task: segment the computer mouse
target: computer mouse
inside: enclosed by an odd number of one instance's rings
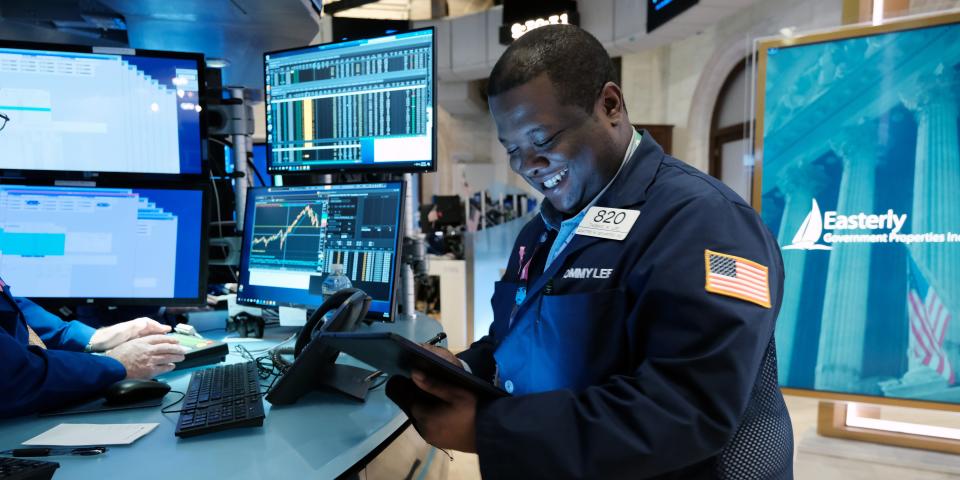
[[[168,384],[153,380],[142,380],[126,379],[118,382],[110,386],[105,390],[104,395],[107,404],[112,405],[125,405],[132,404],[163,397],[171,388]]]

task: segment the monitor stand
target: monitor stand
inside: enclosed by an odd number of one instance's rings
[[[279,318],[279,325],[287,327],[302,327],[306,325],[308,312],[306,309],[291,307],[279,306],[278,312]]]
[[[330,388],[345,394],[359,401],[364,401],[369,390],[372,379],[368,378],[375,372],[366,369],[347,365],[337,364],[332,364],[323,370],[318,379],[318,386],[323,387]]]

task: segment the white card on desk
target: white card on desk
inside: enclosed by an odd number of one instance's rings
[[[233,343],[248,343],[259,342],[264,340],[263,338],[243,337],[227,337],[223,339],[223,342],[230,344]]]
[[[623,240],[630,231],[640,214],[640,210],[631,210],[596,206],[590,208],[578,226],[575,234],[617,240]]]
[[[132,443],[157,427],[159,423],[117,424],[65,424],[58,425],[35,437],[23,442],[23,445],[42,446],[76,446],[99,445],[127,445]]]

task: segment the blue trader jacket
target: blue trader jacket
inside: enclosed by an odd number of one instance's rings
[[[782,295],[783,267],[777,244],[754,210],[722,183],[665,154],[647,133],[640,146],[595,205],[641,211],[626,239],[620,241],[577,235],[544,270],[545,259],[556,234],[539,216],[523,227],[503,277],[496,285],[492,301],[494,321],[488,334],[459,355],[474,373],[497,383],[515,396],[480,404],[476,416],[476,441],[483,478],[616,479],[661,478],[792,478],[792,427],[777,382],[773,330]],[[769,306],[707,291],[708,250],[740,258],[768,267]],[[523,281],[520,251],[531,264]]]
[[[54,408],[95,395],[109,385],[126,377],[124,365],[112,358],[83,352],[95,330],[79,322],[65,322],[28,300],[11,296],[9,287],[4,285],[0,297],[0,417],[10,417]],[[27,323],[45,343],[47,349],[29,345]]]

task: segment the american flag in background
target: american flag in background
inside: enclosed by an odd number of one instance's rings
[[[949,385],[953,385],[956,379],[954,371],[943,348],[945,334],[952,316],[935,291],[928,283],[912,258],[908,254],[909,269],[907,301],[911,334],[914,344],[911,354],[946,379]]]

